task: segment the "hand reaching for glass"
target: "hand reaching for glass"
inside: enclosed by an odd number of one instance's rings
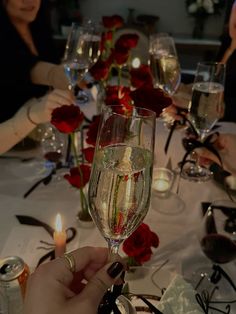
[[[100,302],[103,296],[109,287],[115,283],[120,284],[121,280],[119,278],[125,267],[122,261],[118,256],[115,262],[107,264],[108,252],[106,248],[84,247],[69,253],[69,258],[62,257],[42,265],[31,275],[27,284],[25,300],[25,314],[36,314],[57,313],[64,314],[68,313],[75,314],[79,313],[96,314]],[[88,281],[86,285],[81,282],[84,280]],[[68,259],[70,260],[72,264],[69,263]]]

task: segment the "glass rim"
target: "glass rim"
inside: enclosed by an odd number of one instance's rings
[[[197,63],[197,67],[202,66],[216,66],[221,65],[225,67],[225,63],[221,62],[211,61],[201,61]]]

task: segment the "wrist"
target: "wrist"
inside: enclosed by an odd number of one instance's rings
[[[27,107],[26,116],[27,114],[27,119],[35,126],[37,126],[39,124],[35,122],[31,117],[31,111],[32,105],[30,105]]]

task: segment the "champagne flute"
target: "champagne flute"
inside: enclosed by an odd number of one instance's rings
[[[180,67],[174,41],[172,37],[165,33],[158,34],[154,34],[150,36],[149,50],[150,58],[150,66],[153,77],[154,86],[162,89],[170,95],[173,95],[178,88],[181,80],[181,74]]]
[[[124,111],[122,106],[108,106],[103,108],[96,146],[91,176],[89,186],[89,199],[90,213],[96,225],[103,236],[108,243],[110,260],[118,253],[119,245],[140,225],[147,213],[150,202],[153,160],[155,128],[155,113],[149,110],[141,108],[133,108],[130,112]]]
[[[188,117],[197,133],[201,142],[204,140],[218,120],[223,117],[224,109],[223,97],[225,76],[225,66],[223,63],[201,62],[198,64],[192,91],[192,98],[188,110]],[[181,176],[186,179],[200,182],[209,180],[212,175],[211,171],[207,168],[199,165],[199,160],[198,157],[195,163],[187,164],[184,167]]]
[[[90,68],[96,63],[101,53],[101,45],[100,47],[101,40],[102,28],[99,24],[95,23],[90,19],[87,19],[83,24],[84,29],[86,29],[87,33],[92,35],[89,37],[90,42],[86,44],[90,46],[89,51],[90,62],[89,67]],[[89,100],[89,95],[87,91],[80,88],[79,89],[76,98],[79,104],[84,104],[88,102]],[[90,78],[88,74],[88,76],[91,81],[91,76]],[[85,74],[85,79],[87,79],[86,76]]]
[[[64,56],[63,61],[65,72],[67,76],[69,83],[69,89],[74,91],[75,86],[82,80],[85,74],[89,69],[92,64],[97,60],[99,54],[100,48],[100,41],[98,40],[99,36],[94,36],[92,32],[92,28],[83,27],[77,23],[72,23],[71,30],[67,42]]]

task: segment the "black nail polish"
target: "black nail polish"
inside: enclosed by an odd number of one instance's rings
[[[123,270],[123,264],[119,262],[114,262],[107,270],[108,275],[112,278],[114,278],[118,276]]]

